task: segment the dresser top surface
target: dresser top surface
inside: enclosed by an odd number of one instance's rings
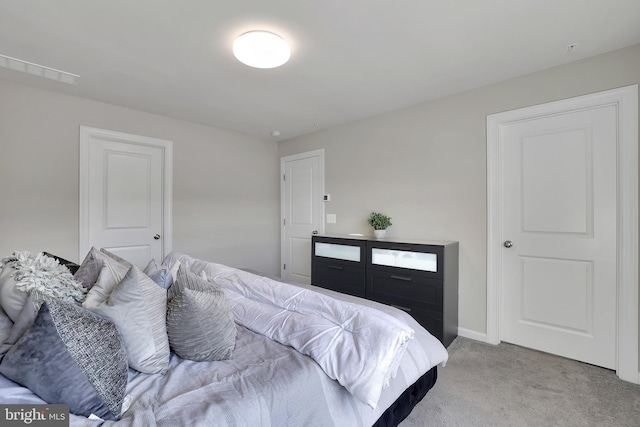
[[[441,246],[445,246],[458,244],[458,241],[443,240],[421,239],[398,238],[394,237],[388,237],[380,239],[371,236],[351,235],[327,234],[313,236],[316,237],[323,237],[341,239],[346,239],[364,241],[395,243],[418,244]]]

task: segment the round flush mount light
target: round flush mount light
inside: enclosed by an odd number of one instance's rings
[[[237,38],[233,45],[233,52],[236,58],[241,62],[251,67],[267,69],[268,68],[274,68],[282,65],[288,61],[290,57],[290,47],[282,38],[273,33],[265,31],[252,31],[243,34]]]

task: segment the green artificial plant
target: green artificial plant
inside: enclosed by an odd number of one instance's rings
[[[368,219],[368,223],[376,230],[384,230],[393,224],[391,222],[391,217],[381,213],[372,212]]]

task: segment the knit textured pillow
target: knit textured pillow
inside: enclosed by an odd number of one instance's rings
[[[128,379],[128,369],[125,349],[114,324],[78,306],[57,300],[50,299],[43,303],[32,325],[5,356],[0,364],[0,373],[13,381],[26,387],[49,404],[68,403],[71,413],[87,417],[94,414],[105,420],[117,420],[120,416]]]

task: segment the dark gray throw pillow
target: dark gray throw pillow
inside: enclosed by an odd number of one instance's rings
[[[105,259],[110,257],[101,252],[97,248],[93,247],[89,251],[79,267],[74,274],[74,278],[86,288],[91,289],[95,283],[102,268]]]
[[[55,300],[47,300],[42,304],[33,323],[5,356],[0,364],[0,372],[9,379],[28,388],[50,404],[68,404],[71,413],[87,417],[94,414],[105,420],[115,420],[119,419],[126,390],[128,370],[125,350],[114,324],[78,306]]]
[[[170,346],[177,355],[184,359],[199,361],[209,361],[230,359],[235,345],[237,331],[233,314],[228,300],[224,292],[216,285],[197,276],[181,266],[178,272],[177,277],[171,288],[173,296],[167,305],[167,331]]]

